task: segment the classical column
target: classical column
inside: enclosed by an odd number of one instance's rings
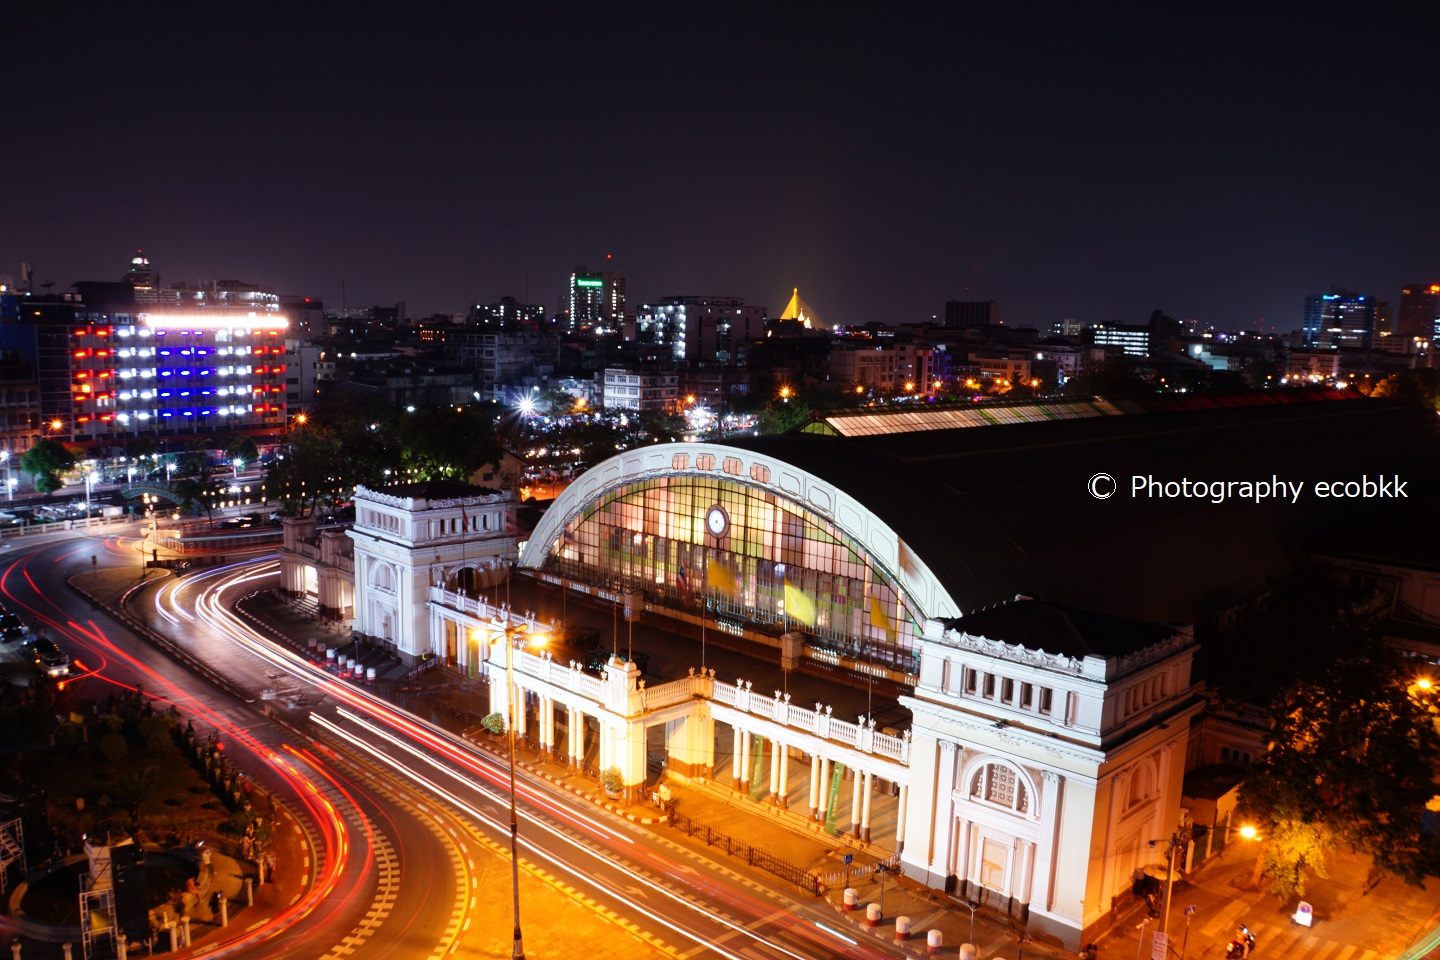
[[[825,821],[829,806],[831,781],[833,765],[829,758],[824,758],[821,762],[818,800],[815,819],[823,825]]]
[[[772,801],[779,797],[779,782],[780,760],[781,753],[785,751],[785,746],[772,738],[771,747],[769,782],[769,794]]]
[[[973,825],[971,821],[961,818],[956,818],[957,824],[955,828],[958,832],[958,845],[957,861],[955,868],[958,890],[962,896],[969,896],[970,885],[974,882],[972,877],[974,854],[972,847]]]
[[[581,753],[578,742],[579,738],[579,728],[580,724],[576,709],[572,707],[567,707],[566,717],[567,721],[567,762],[572,767],[579,766]]]
[[[1018,864],[1016,881],[1012,886],[1012,896],[1023,908],[1027,908],[1032,898],[1031,893],[1035,852],[1035,845],[1029,841],[1021,839],[1016,841]]]
[[[751,772],[751,766],[752,732],[748,729],[741,731],[740,744],[740,753],[741,757],[739,765],[740,777],[736,788],[748,794]]]
[[[899,786],[896,838],[896,846],[897,852],[903,852],[905,842],[908,798],[908,786],[903,784]]]
[[[869,775],[857,769],[852,769],[853,780],[852,791],[852,798],[850,814],[851,832],[853,837],[860,837],[860,826],[863,790],[865,778]]]
[[[732,789],[737,791],[741,789],[741,783],[743,770],[741,753],[742,745],[742,734],[739,727],[735,725],[732,729]]]
[[[819,801],[820,785],[820,769],[821,759],[816,753],[811,759],[810,789],[809,793],[808,814],[811,819],[815,818]]]
[[[789,746],[778,744],[776,750],[779,766],[777,795],[777,803],[780,809],[786,809],[788,800],[789,764]]]
[[[955,824],[953,793],[957,778],[958,755],[957,744],[952,741],[940,740],[936,773],[935,808],[931,813],[933,830],[929,869],[932,875],[940,877],[947,892],[953,891],[956,871],[954,863],[955,847],[953,835]]]
[[[864,784],[862,796],[861,823],[861,829],[860,838],[866,843],[870,842],[871,822],[871,805],[874,787],[873,774],[867,771],[864,775]]]
[[[1059,821],[1058,809],[1064,782],[1056,772],[1042,771],[1039,832],[1038,841],[1034,855],[1035,860],[1030,902],[1031,906],[1037,906],[1045,912],[1052,908],[1052,893]]]
[[[553,757],[555,744],[554,701],[548,697],[543,697],[541,701],[540,734],[542,747],[548,755]]]

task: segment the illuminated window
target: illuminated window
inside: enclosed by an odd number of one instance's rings
[[[1029,799],[1023,783],[1014,768],[1000,763],[991,763],[982,767],[973,774],[968,793],[971,798],[1008,809],[1018,813],[1028,813]]]
[[[742,470],[742,461],[738,458],[728,457],[723,460],[722,468],[725,473],[733,475],[739,475]]]
[[[696,457],[696,468],[699,470],[713,470],[715,466],[715,455],[703,454]]]
[[[751,466],[750,475],[753,480],[760,483],[770,483],[770,471],[768,467],[758,464]]]
[[[672,459],[672,469],[678,471],[683,471],[687,469],[689,465],[689,455],[683,454],[676,454]]]

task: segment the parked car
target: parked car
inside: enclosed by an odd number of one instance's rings
[[[12,612],[4,612],[0,617],[0,639],[7,643],[18,641],[24,638],[28,630],[23,620],[17,615]]]
[[[32,656],[36,668],[42,675],[53,678],[67,676],[70,672],[71,661],[68,655],[49,637],[39,637],[31,645]]]

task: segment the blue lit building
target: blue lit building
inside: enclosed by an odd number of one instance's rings
[[[1330,293],[1310,295],[1306,299],[1302,329],[1305,346],[1341,347],[1367,349],[1371,347],[1375,328],[1377,305],[1373,297],[1333,288]]]

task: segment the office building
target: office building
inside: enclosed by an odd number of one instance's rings
[[[752,340],[763,337],[766,310],[761,306],[746,305],[741,298],[687,295],[666,297],[654,304],[642,304],[635,309],[634,339],[640,343],[669,346],[676,361],[718,361],[732,363],[742,360],[745,346]]]
[[[1001,322],[997,301],[946,301],[944,313],[944,326],[948,329],[967,329],[999,326]]]
[[[1394,329],[1395,335],[1405,340],[1423,339],[1440,344],[1440,284],[1408,284],[1403,287]]]
[[[1372,297],[1336,288],[1329,293],[1312,295],[1306,298],[1302,327],[1304,345],[1337,348],[1356,348],[1367,349],[1371,346],[1376,325],[1377,303]]]

